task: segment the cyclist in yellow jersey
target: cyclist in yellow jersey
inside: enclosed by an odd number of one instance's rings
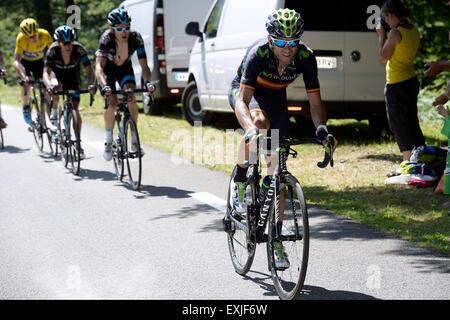
[[[32,126],[31,113],[31,109],[29,103],[29,92],[30,86],[28,83],[32,74],[35,80],[42,78],[43,73],[45,52],[52,43],[53,39],[47,30],[39,28],[35,19],[27,18],[20,23],[20,32],[17,37],[16,44],[14,62],[13,66],[23,83],[23,92],[22,96],[24,120],[28,125]]]

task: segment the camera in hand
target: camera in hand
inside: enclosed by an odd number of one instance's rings
[[[391,29],[389,25],[384,19],[381,15],[380,20],[380,22],[386,33],[387,34]]]

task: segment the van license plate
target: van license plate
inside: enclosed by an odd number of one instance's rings
[[[184,82],[188,80],[188,73],[186,72],[176,72],[173,74],[174,80],[179,81],[180,81]]]
[[[317,62],[318,66],[318,69],[336,69],[337,67],[337,58],[335,57],[316,57]]]

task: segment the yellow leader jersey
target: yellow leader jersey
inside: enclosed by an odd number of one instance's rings
[[[39,28],[38,31],[38,41],[35,43],[31,42],[29,38],[25,36],[21,31],[17,36],[16,43],[15,54],[21,54],[23,59],[29,61],[34,61],[39,60],[44,58],[45,50],[52,44],[53,40],[51,36],[47,30]]]

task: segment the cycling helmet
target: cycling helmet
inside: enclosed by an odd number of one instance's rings
[[[121,8],[117,8],[117,9],[112,10],[108,15],[107,19],[109,24],[112,25],[119,25],[123,24],[128,25],[131,23],[131,18],[126,10]]]
[[[59,27],[54,31],[54,32],[53,36],[55,41],[61,41],[65,43],[68,42],[74,41],[76,37],[75,31],[73,29],[66,25],[64,25]]]
[[[287,9],[278,9],[273,11],[268,17],[266,24],[266,28],[269,34],[270,35],[277,38],[281,37],[284,38],[300,38],[304,31],[304,21],[299,13],[298,14],[295,10],[291,10],[286,8]]]
[[[35,19],[29,18],[25,19],[20,23],[20,29],[23,34],[28,37],[31,37],[35,35],[38,31],[38,25]]]

